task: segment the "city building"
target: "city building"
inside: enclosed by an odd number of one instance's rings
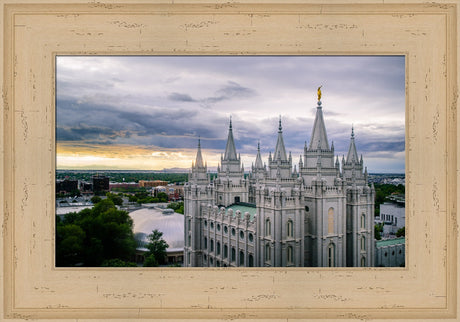
[[[93,192],[96,193],[108,192],[110,187],[109,184],[109,177],[102,175],[97,174],[92,176],[92,184]]]
[[[77,190],[78,190],[78,180],[65,179],[63,180],[57,180],[56,183],[56,193],[66,194],[74,192]]]
[[[79,189],[81,193],[86,195],[94,193],[93,192],[93,186],[92,182],[79,181]]]
[[[158,180],[149,181],[143,180],[139,180],[139,186],[142,187],[150,188],[160,186],[164,186],[168,185],[168,181]]]
[[[405,265],[405,236],[400,238],[396,238],[376,241],[375,265],[379,267],[397,267]]]
[[[154,187],[154,191],[153,192],[156,197],[159,192],[167,193],[168,197],[168,201],[175,201],[182,200],[184,195],[184,186],[182,185],[178,185],[170,184],[166,186],[158,186]]]
[[[139,183],[133,182],[109,182],[109,187],[110,191],[115,191],[118,189],[134,189],[139,188]]]
[[[358,157],[353,127],[351,133],[347,156],[340,159],[334,155],[334,144],[329,143],[319,94],[311,137],[297,165],[293,165],[291,153],[287,153],[285,147],[281,119],[279,121],[276,146],[268,158],[268,165],[262,163],[259,144],[253,166],[247,178],[235,146],[231,118],[229,125],[226,147],[217,170],[217,177],[211,182],[201,151],[201,143],[199,139],[196,158],[184,189],[185,198],[184,207],[184,257],[184,266],[313,267],[367,267],[374,266],[375,255],[374,236],[374,187],[368,184],[368,174],[363,162],[363,157]]]
[[[375,223],[383,223],[383,233],[382,237],[387,238],[391,236],[396,234],[399,229],[405,227],[405,202],[403,197],[397,196],[391,196],[389,200],[380,205],[380,212],[379,216],[375,218]]]

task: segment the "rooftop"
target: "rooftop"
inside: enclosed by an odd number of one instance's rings
[[[173,211],[171,212],[165,209],[153,206],[150,208],[144,208],[134,211],[129,214],[133,221],[134,225],[133,230],[135,237],[139,244],[139,248],[144,248],[145,244],[148,243],[148,235],[151,234],[154,229],[156,229],[163,233],[163,239],[168,243],[169,247],[166,251],[169,252],[182,251],[184,247],[184,216]]]
[[[256,208],[255,206],[251,206],[247,204],[246,205],[238,204],[234,204],[227,207],[226,210],[227,211],[232,208],[234,215],[238,209],[241,213],[241,219],[244,219],[244,215],[246,211],[247,212],[250,214],[250,219],[252,222],[254,218],[256,213]]]
[[[401,244],[405,244],[405,237],[399,237],[401,238],[396,238],[384,240],[380,240],[376,242],[376,247],[382,247],[394,245]]]

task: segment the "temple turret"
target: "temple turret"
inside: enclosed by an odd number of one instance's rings
[[[278,136],[274,154],[275,158],[276,159],[280,159],[283,161],[287,161],[287,157],[285,147],[282,132],[281,117],[280,115],[279,121],[279,125]]]
[[[230,117],[228,136],[228,137],[225,151],[223,160],[227,161],[230,160],[235,160],[239,159],[237,157],[236,151],[233,134],[232,125],[232,121]]]
[[[352,164],[353,162],[353,161],[358,164],[359,160],[356,147],[355,144],[354,129],[352,125],[352,129],[350,143],[346,161],[347,164]]]
[[[346,160],[342,160],[342,169],[343,177],[349,185],[364,185],[366,181],[365,181],[363,169],[363,159],[361,154],[361,158],[358,157],[357,148],[356,149],[354,128],[352,125],[349,147]]]
[[[277,141],[275,149],[273,161],[270,153],[269,160],[269,177],[272,178],[284,179],[291,178],[292,164],[292,155],[288,159],[285,148],[282,129],[281,116],[280,116],[279,120]]]
[[[202,155],[201,146],[201,140],[199,137],[198,142],[198,144],[196,158],[194,162],[192,160],[192,167],[191,172],[189,175],[189,182],[194,183],[192,184],[204,185],[209,183],[208,177],[207,174],[207,164],[204,164]]]
[[[258,144],[257,150],[257,154],[255,164],[255,169],[262,169],[264,168],[260,152],[260,141]]]
[[[221,158],[221,163],[218,167],[218,173],[217,177],[214,181],[214,183],[217,199],[217,204],[220,205],[227,206],[236,202],[248,202],[248,181],[244,176],[244,166],[241,162],[241,156],[237,153],[234,140],[232,120],[230,117],[226,146],[224,155]]]

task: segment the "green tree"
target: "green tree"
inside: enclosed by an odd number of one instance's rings
[[[106,195],[106,197],[112,201],[115,205],[121,206],[123,204],[123,200],[121,196],[108,192]]]
[[[162,237],[164,234],[156,229],[148,236],[148,242],[146,248],[150,250],[145,256],[144,266],[149,266],[156,262],[158,267],[158,264],[166,264],[166,250],[169,246],[166,241]]]
[[[167,202],[168,200],[168,195],[164,192],[158,192],[157,196],[156,196],[159,200],[159,202]]]
[[[56,230],[56,266],[72,266],[77,264],[83,261],[83,250],[84,246],[85,232],[77,225],[71,224],[66,225],[59,225]]]
[[[167,207],[172,209],[177,213],[184,214],[184,202],[171,202]]]
[[[401,237],[405,236],[405,227],[403,227],[399,229],[398,230],[396,233],[396,237]]]
[[[128,198],[129,202],[138,202],[138,198],[134,195],[128,195]]]
[[[102,200],[101,197],[97,196],[93,196],[90,200],[93,204],[95,204],[101,201]]]
[[[119,260],[128,263],[134,258],[135,254],[136,244],[132,230],[133,223],[128,213],[117,209],[111,199],[104,199],[94,205],[93,209],[85,209],[77,213],[68,214],[61,220],[56,220],[56,260],[57,266],[73,266],[77,264],[85,266],[99,266],[109,260]]]
[[[116,259],[112,259],[106,260],[100,265],[103,267],[136,267],[137,265],[133,262],[129,262],[121,260],[117,258]]]
[[[158,262],[153,254],[151,254],[146,257],[145,258],[143,266],[146,267],[157,267],[159,266]]]
[[[374,236],[376,240],[381,240],[381,234],[383,231],[383,223],[379,223],[381,224],[376,224],[374,227]]]

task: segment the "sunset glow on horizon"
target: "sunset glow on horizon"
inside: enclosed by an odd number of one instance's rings
[[[89,170],[154,170],[177,169],[187,171],[195,158],[199,137],[204,157],[210,170],[215,170],[225,147],[231,115],[237,151],[241,156],[245,169],[249,170],[255,159],[259,140],[263,162],[267,162],[269,152],[274,150],[278,128],[278,120],[281,115],[286,150],[292,152],[293,163],[297,165],[305,143],[309,142],[315,114],[318,86],[322,85],[322,104],[329,143],[334,142],[335,154],[340,157],[347,153],[352,125],[354,129],[358,152],[363,154],[364,162],[370,173],[384,172],[403,173],[405,168],[405,64],[404,56],[57,56],[56,61],[56,152],[56,169]]]

